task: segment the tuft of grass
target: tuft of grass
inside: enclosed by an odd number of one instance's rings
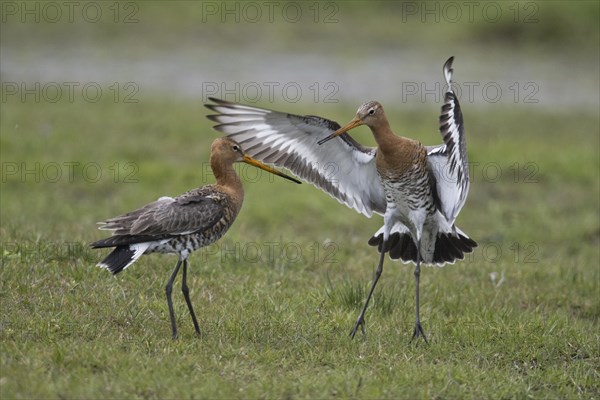
[[[339,283],[334,287],[330,279],[325,292],[332,305],[339,305],[345,309],[350,310],[358,314],[363,307],[371,286],[373,282],[355,281],[348,278]],[[368,313],[378,313],[384,316],[390,315],[402,305],[400,301],[405,301],[406,296],[400,296],[402,289],[397,285],[391,286],[383,284],[377,286],[376,291],[371,299],[368,309]]]

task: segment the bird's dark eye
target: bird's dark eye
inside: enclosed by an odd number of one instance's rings
[[[234,151],[238,152],[240,151],[240,147],[237,145],[233,145],[232,148]]]
[[[375,113],[375,109],[374,108],[370,108],[372,109],[369,109],[368,113],[369,115],[373,115]]]

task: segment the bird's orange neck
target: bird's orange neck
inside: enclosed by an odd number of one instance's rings
[[[383,120],[380,124],[370,127],[377,144],[377,149],[376,164],[379,171],[395,171],[395,173],[401,173],[409,169],[414,162],[415,154],[419,153],[418,146],[422,147],[419,142],[408,138],[396,135],[391,129],[387,120]]]
[[[241,207],[244,195],[244,191],[242,183],[231,162],[220,160],[216,157],[211,157],[211,167],[216,179],[216,186],[226,193],[230,196],[238,211]]]
[[[385,154],[392,154],[400,150],[398,149],[412,140],[396,135],[392,130],[387,119],[383,118],[375,125],[369,126],[371,130],[378,147],[379,151]]]

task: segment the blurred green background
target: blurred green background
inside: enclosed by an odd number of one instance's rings
[[[2,308],[0,390],[3,398],[60,397],[275,397],[594,398],[600,396],[599,292],[600,190],[600,50],[598,2],[395,2],[391,1],[289,2],[2,2],[0,10],[0,151],[2,170],[0,205],[2,256],[0,299]],[[395,132],[431,144],[440,143],[437,122],[444,91],[441,65],[455,55],[454,70],[465,120],[472,184],[469,197],[457,224],[481,245],[467,260],[441,269],[426,268],[422,276],[422,316],[431,347],[407,345],[412,330],[414,281],[411,268],[388,261],[367,321],[368,341],[346,339],[366,293],[378,256],[365,242],[381,226],[382,218],[365,219],[310,185],[295,186],[240,167],[246,190],[245,204],[234,226],[220,243],[191,257],[190,289],[206,337],[194,341],[186,306],[174,295],[182,340],[171,342],[163,289],[175,259],[164,256],[145,257],[115,279],[93,266],[105,253],[89,250],[85,244],[102,237],[94,222],[132,209],[163,195],[174,195],[214,180],[206,164],[214,132],[203,105],[210,96],[301,114],[315,114],[345,123],[365,100],[381,100]],[[360,127],[351,134],[363,144],[374,144],[368,129]],[[290,250],[268,253],[270,244]]]

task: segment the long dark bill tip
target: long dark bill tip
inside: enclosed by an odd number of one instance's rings
[[[284,174],[280,175],[278,175],[293,182],[298,184],[302,184],[302,182],[301,181],[297,179]]]
[[[321,140],[317,142],[319,146],[320,145],[330,140],[347,132],[348,131],[357,127],[364,124],[364,122],[357,116],[354,118],[348,123],[344,126],[339,128],[328,136]]]
[[[271,167],[266,165],[259,161],[254,159],[248,155],[244,155],[243,162],[249,164],[276,175],[301,185],[302,182],[286,174]]]
[[[328,136],[323,139],[320,140],[316,143],[319,145],[321,145],[336,137],[337,136],[335,133]]]

